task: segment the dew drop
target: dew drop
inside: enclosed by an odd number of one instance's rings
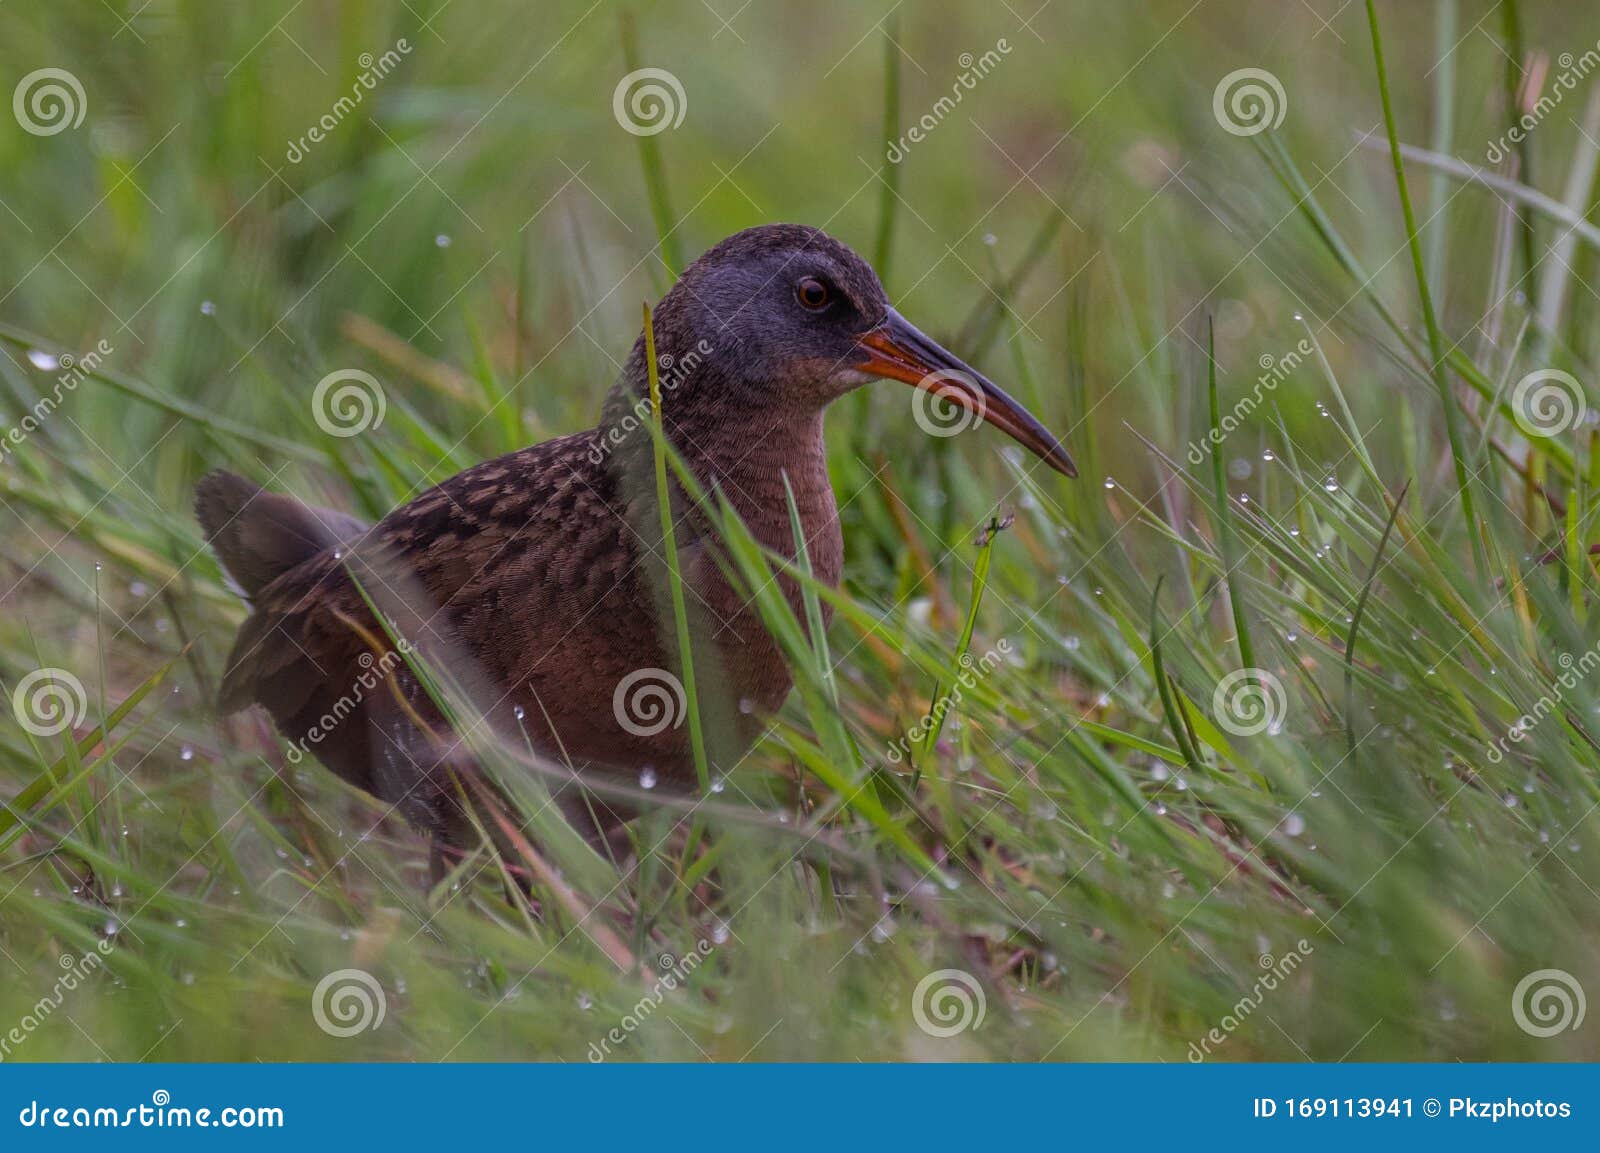
[[[54,356],[39,349],[30,349],[27,354],[29,361],[37,368],[43,371],[54,372],[59,366],[59,360]]]
[[[1108,475],[1104,481],[1104,487],[1109,490],[1113,489],[1117,486],[1114,478]]]
[[[435,238],[435,245],[441,249],[450,247],[453,239],[447,234],[440,233]]]
[[[650,767],[645,767],[641,772],[639,776],[639,783],[642,788],[647,790],[652,789],[656,786],[658,780],[656,771]]]
[[[525,716],[525,709],[519,705],[513,707],[513,716],[520,722]]]
[[[180,748],[180,760],[187,762],[193,760],[195,754],[192,746],[185,744]]]
[[[1284,818],[1283,825],[1285,833],[1291,837],[1298,837],[1305,831],[1305,822],[1303,817],[1297,813],[1291,812]]]
[[[214,316],[216,312],[216,308],[215,303],[209,300],[204,300],[200,305],[200,311],[203,315],[210,316]]]

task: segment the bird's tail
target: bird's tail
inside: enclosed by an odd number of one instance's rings
[[[327,549],[360,535],[368,526],[347,514],[310,506],[283,494],[272,493],[233,473],[218,470],[205,475],[196,486],[195,513],[222,565],[249,599],[276,578]]]

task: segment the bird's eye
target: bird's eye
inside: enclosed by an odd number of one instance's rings
[[[812,311],[819,311],[829,304],[831,297],[828,287],[821,281],[813,277],[805,277],[798,282],[796,289],[797,298],[803,307]]]

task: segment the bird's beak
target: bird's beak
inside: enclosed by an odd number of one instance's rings
[[[996,426],[1068,478],[1077,476],[1077,469],[1065,448],[1036,418],[999,387],[928,337],[891,308],[884,323],[857,338],[857,348],[866,359],[855,366],[868,374],[905,382],[945,404],[952,403],[971,416]]]

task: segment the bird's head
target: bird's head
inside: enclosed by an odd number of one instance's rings
[[[856,387],[878,378],[900,380],[1003,430],[1059,472],[1075,477],[1076,470],[1064,447],[1042,424],[994,383],[914,327],[891,306],[878,276],[863,258],[819,229],[795,225],[766,225],[744,230],[720,242],[691,264],[654,312],[654,324],[666,412],[680,419],[691,409],[708,413],[745,406],[815,412]],[[643,376],[643,342],[641,338],[628,375]]]

